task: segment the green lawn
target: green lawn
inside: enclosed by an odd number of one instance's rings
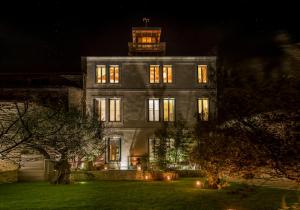
[[[217,190],[200,189],[195,187],[195,179],[182,179],[178,181],[166,182],[117,181],[105,181],[78,183],[69,185],[56,186],[45,183],[30,183],[0,184],[0,209],[131,209],[198,209],[202,209],[206,210],[213,209],[228,209],[230,208],[243,210],[248,209],[258,210],[263,209],[267,210],[278,209],[283,195],[285,196],[287,203],[296,202],[299,194],[297,191],[257,187],[242,192],[245,193],[237,193],[239,189],[243,189],[243,185],[237,184],[232,184],[227,189]]]

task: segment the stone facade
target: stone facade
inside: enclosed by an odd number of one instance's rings
[[[161,124],[163,117],[163,105],[160,101],[160,118],[159,122],[150,122],[148,114],[148,99],[153,98],[161,99],[170,97],[175,99],[175,119],[181,115],[183,119],[187,121],[189,127],[194,124],[198,108],[197,102],[199,98],[207,98],[209,102],[209,121],[214,121],[217,116],[216,57],[212,56],[207,57],[203,56],[193,57],[164,57],[166,56],[152,57],[129,56],[127,57],[83,57],[82,61],[84,73],[84,101],[86,112],[90,114],[94,114],[95,108],[95,99],[100,98],[110,99],[116,97],[121,99],[120,114],[121,117],[120,122],[110,122],[109,117],[109,105],[106,101],[106,107],[105,112],[107,117],[104,123],[106,128],[106,139],[117,137],[121,139],[121,144],[120,161],[114,162],[109,162],[107,154],[105,156],[105,160],[108,165],[113,168],[128,169],[134,164],[130,157],[138,157],[149,153],[148,139],[154,136],[154,132]],[[108,70],[110,65],[119,65],[119,83],[110,84],[109,79],[110,75],[106,72],[107,77],[106,82],[100,84],[96,82],[96,65],[105,66]],[[150,84],[150,65],[160,65],[160,82],[157,84]],[[168,84],[164,84],[162,80],[163,76],[162,69],[163,65],[172,65],[172,83]],[[198,65],[207,65],[207,83],[198,83],[198,73],[197,69]]]

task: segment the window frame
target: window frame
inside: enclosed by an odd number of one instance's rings
[[[109,79],[109,84],[120,84],[120,74],[121,76],[120,71],[120,65],[118,64],[110,64],[108,69],[109,75],[108,73]],[[118,82],[116,82],[116,66],[118,70]],[[112,78],[111,80],[111,68],[113,68],[113,82],[111,82]]]
[[[94,114],[96,114],[98,120],[102,122],[106,122],[107,120],[107,98],[103,97],[96,97],[94,100]],[[101,114],[102,110],[101,109],[101,104],[100,101],[103,100],[104,100],[104,104],[105,106],[103,114],[104,112],[104,120],[101,119]],[[100,105],[98,104],[99,107],[98,107],[98,111],[99,109],[100,106],[100,112],[99,114],[99,110],[97,113],[96,110],[97,110],[96,103],[99,103],[100,103]]]
[[[95,83],[98,84],[106,84],[107,82],[107,66],[102,64],[97,65],[99,64],[97,64],[95,70]],[[99,78],[98,73],[98,67],[102,68],[101,69],[100,73],[101,71],[100,81],[102,82],[97,82],[99,81],[98,78]],[[103,83],[102,78],[102,73],[104,72],[105,74],[105,80]],[[103,67],[104,67],[104,71],[103,72]]]
[[[166,97],[168,98],[163,98],[163,121],[166,122],[174,122],[176,119],[176,99],[173,97]],[[174,102],[173,107],[173,120],[170,120],[170,103],[171,99]],[[168,103],[168,109],[167,116],[167,120],[165,120],[165,101],[169,102]]]
[[[160,76],[161,78],[160,71],[161,73],[160,69],[160,66],[162,65],[156,64],[150,64],[149,67],[149,83],[152,84],[160,84],[160,79],[161,81]],[[154,79],[153,81],[155,82],[151,82],[151,67],[155,68],[154,69],[154,74],[153,79]],[[158,73],[156,74],[155,70],[156,71],[155,67],[158,67]],[[157,83],[155,78],[156,76],[157,74],[158,76],[158,81]]]
[[[121,137],[109,137],[108,140],[108,152],[107,159],[108,157],[108,162],[121,162],[121,156],[122,152],[121,154],[122,150],[121,145],[122,145],[121,142],[122,141]],[[110,147],[111,143],[111,139],[115,139],[113,140],[116,141],[116,138],[119,142],[118,146],[119,148],[119,153],[118,151],[119,158],[115,160],[111,160],[111,151]]]
[[[203,98],[198,98],[197,101],[197,109],[198,119],[201,121],[205,121],[205,122],[209,121],[210,117],[210,102],[208,97],[201,97]],[[207,104],[208,108],[207,113],[208,111],[207,118],[206,120],[204,120],[203,107],[203,101],[206,100],[207,100]],[[200,111],[202,111],[200,114],[199,106],[199,102],[200,100],[202,104],[201,107],[202,105],[202,110]]]
[[[109,122],[121,122],[121,118],[123,117],[121,117],[122,113],[121,115],[122,111],[121,107],[122,105],[122,101],[120,97],[111,97],[113,98],[109,98],[108,101],[108,107],[109,117],[108,115]],[[112,120],[111,117],[111,101],[115,101],[114,106],[114,118],[115,120]],[[119,100],[119,116],[120,114],[119,120],[116,120],[117,117],[117,113],[116,109],[117,111],[116,106],[117,108],[116,101]]]
[[[160,103],[160,99],[158,98],[148,98],[147,101],[147,108],[148,122],[160,122],[161,118],[160,113],[161,113],[160,108],[161,110]],[[155,101],[158,101],[158,120],[155,120]],[[152,113],[153,120],[150,120],[150,100],[154,101],[153,102],[153,111],[152,109],[153,115]]]
[[[163,84],[172,84],[174,82],[174,78],[173,75],[174,77],[173,65],[169,64],[165,64],[164,66],[163,64],[162,71],[162,78]],[[171,72],[171,81],[169,81],[169,72]],[[165,70],[166,67],[166,82],[164,76]]]
[[[197,83],[200,84],[207,84],[208,82],[208,65],[204,64],[197,64],[197,72],[196,70],[197,74],[197,78],[195,79],[197,79]],[[206,80],[204,83],[203,77],[204,79],[203,75],[204,75],[202,67],[206,67],[206,75],[205,75]],[[200,70],[200,75],[199,74],[199,68]],[[201,78],[199,77],[200,76],[201,76]]]

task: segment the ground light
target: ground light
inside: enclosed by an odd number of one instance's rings
[[[77,183],[81,184],[86,184],[88,182],[82,181]]]
[[[196,186],[199,188],[203,188],[203,182],[202,182],[198,180],[196,182]]]

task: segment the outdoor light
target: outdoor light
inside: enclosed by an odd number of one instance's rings
[[[197,182],[196,180],[196,186],[202,188],[203,187],[203,183],[202,182],[198,180]]]
[[[107,166],[104,166],[104,170],[107,170],[108,169]]]
[[[80,182],[78,183],[80,184],[86,184],[88,182],[82,181]]]
[[[145,180],[148,180],[149,178],[147,174],[145,177]]]
[[[167,179],[169,182],[171,179],[171,178],[168,174]]]
[[[137,167],[138,172],[139,171],[141,171],[141,166],[139,164]]]

